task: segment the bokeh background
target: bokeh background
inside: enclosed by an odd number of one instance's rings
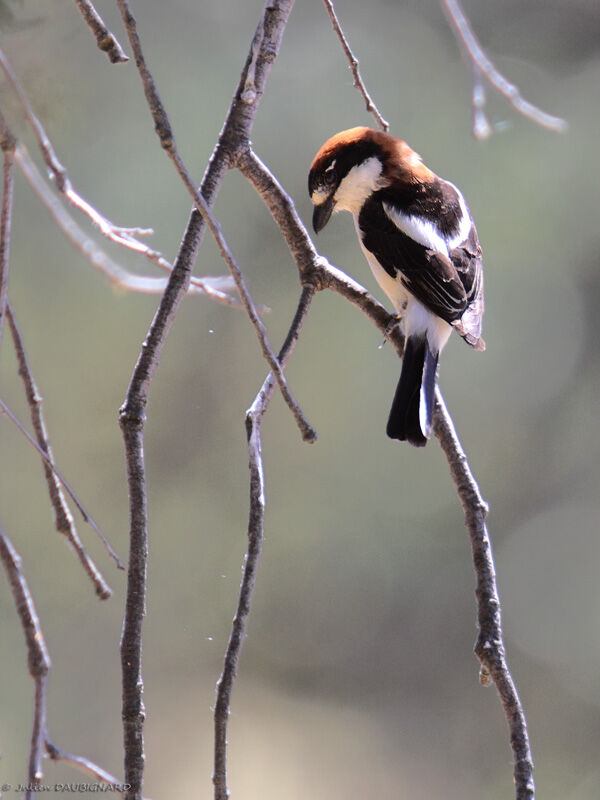
[[[465,0],[465,10],[490,55],[527,98],[570,122],[563,136],[539,128],[490,92],[488,112],[500,131],[487,142],[475,142],[470,133],[470,74],[437,1],[340,0],[337,9],[368,86],[394,133],[406,139],[435,171],[461,186],[477,222],[485,254],[487,353],[473,353],[456,336],[443,354],[440,384],[490,510],[509,661],[528,715],[539,796],[549,800],[587,800],[600,797],[600,521],[598,132],[600,91],[600,6],[593,0]],[[320,439],[306,446],[278,396],[263,424],[267,489],[266,542],[230,720],[230,785],[234,798],[428,798],[490,800],[512,797],[511,760],[504,717],[494,689],[480,689],[472,648],[475,637],[474,577],[462,513],[441,452],[434,441],[422,452],[386,439],[383,429],[400,367],[391,347],[379,348],[381,336],[359,313],[333,294],[318,295],[287,374]],[[148,611],[145,623],[146,795],[155,798],[211,796],[212,704],[238,592],[246,535],[248,484],[244,415],[267,371],[245,314],[195,297],[182,305],[152,388],[145,434],[151,534]],[[127,490],[117,412],[158,299],[118,292],[75,251],[19,175],[16,188],[10,291],[41,393],[57,462],[123,558],[127,553]],[[110,218],[124,225],[153,227],[153,246],[173,259],[191,204],[156,140],[135,67],[109,65],[70,1],[3,3],[0,38],[77,189]],[[6,418],[1,418],[1,522],[21,554],[54,662],[49,689],[49,731],[56,742],[122,775],[119,653],[125,581],[82,522],[79,530],[115,589],[112,600],[100,603],[65,542],[54,531],[38,457]],[[262,8],[262,0],[134,1],[147,58],[171,117],[181,154],[199,180],[217,137]],[[304,222],[311,221],[305,174],[315,150],[335,130],[370,123],[320,0],[296,6],[256,120],[253,145],[294,198]],[[296,269],[262,203],[238,174],[229,174],[214,209],[256,299],[273,309],[265,319],[274,345],[282,341],[299,295]],[[0,780],[15,784],[24,778],[33,704],[23,638],[5,580],[1,580]],[[380,296],[357,245],[351,219],[341,214],[318,237],[320,251]],[[0,362],[1,397],[24,419],[28,419],[7,332]],[[225,271],[208,236],[198,256],[197,275]],[[132,270],[149,273],[153,266],[102,241],[113,257]],[[68,769],[48,763],[46,783],[87,780]],[[98,2],[98,9],[124,44],[114,3]],[[11,117],[38,158],[24,124]]]

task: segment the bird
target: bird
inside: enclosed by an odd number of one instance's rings
[[[401,372],[385,431],[390,438],[408,442],[417,447],[425,446],[432,430],[439,355],[454,329],[474,350],[485,350],[485,343],[481,336],[484,303],[481,247],[470,211],[459,189],[430,170],[406,142],[386,132],[360,126],[339,132],[327,140],[318,151],[311,164],[308,179],[309,195],[314,206],[312,222],[315,234],[323,229],[334,212],[345,210],[352,214],[360,246],[378,284],[391,301],[404,328],[405,344]]]

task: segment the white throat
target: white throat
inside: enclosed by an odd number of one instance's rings
[[[335,202],[335,210],[345,210],[355,214],[359,212],[367,198],[374,192],[386,185],[386,181],[381,179],[382,165],[378,157],[370,157],[358,165],[354,166],[342,180],[334,196]]]

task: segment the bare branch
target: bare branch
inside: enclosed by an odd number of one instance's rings
[[[95,37],[100,50],[106,52],[111,63],[123,63],[128,61],[129,59],[114,36],[108,29],[92,4],[89,0],[74,0],[77,6],[82,14],[85,21]]]
[[[557,132],[564,132],[568,126],[565,120],[547,113],[525,100],[516,86],[512,84],[499,72],[487,55],[473,32],[458,0],[441,0],[443,8],[449,21],[467,56],[472,63],[474,72],[474,120],[473,133],[476,138],[488,138],[490,131],[483,112],[485,100],[484,94],[477,89],[477,83],[482,76],[508,100],[518,112],[534,121],[541,126]]]
[[[535,793],[533,774],[533,761],[530,749],[525,715],[513,680],[506,661],[501,622],[501,607],[497,587],[491,543],[485,522],[488,510],[472,472],[438,388],[434,418],[434,431],[446,456],[450,469],[465,515],[465,522],[469,533],[477,580],[476,594],[478,605],[478,617],[479,633],[475,648],[475,652],[481,664],[481,681],[485,685],[493,680],[499,693],[508,723],[514,760],[514,775],[517,800],[533,800]]]
[[[28,768],[28,789],[25,793],[26,800],[33,798],[36,786],[39,786],[43,776],[42,761],[44,750],[44,736],[46,725],[46,691],[48,675],[51,663],[37,612],[22,570],[22,561],[9,539],[0,527],[0,556],[6,572],[25,637],[28,654],[28,668],[35,685],[34,717],[31,740]]]
[[[0,112],[0,145],[3,155],[3,179],[2,202],[0,212],[0,345],[2,340],[8,295],[10,239],[12,220],[14,176],[15,151],[16,141],[2,114]]]
[[[57,157],[49,138],[36,115],[11,66],[2,50],[0,48],[0,64],[18,100],[33,131],[45,163],[60,193],[74,206],[87,215],[106,237],[117,244],[142,255],[167,270],[171,269],[169,262],[158,252],[150,248],[144,243],[134,237],[152,235],[152,229],[124,227],[116,225],[105,217],[75,191],[68,176],[67,171]]]
[[[465,510],[466,522],[471,538],[474,564],[477,576],[477,594],[480,628],[476,652],[482,664],[482,672],[487,671],[497,686],[509,726],[514,757],[517,800],[533,800],[533,764],[529,750],[526,719],[504,657],[504,647],[500,622],[500,608],[491,553],[491,546],[484,520],[487,507],[480,494],[469,468],[468,463],[438,389],[436,410],[434,418],[435,430],[448,460],[461,502]],[[238,159],[237,166],[260,194],[281,230],[299,269],[301,282],[308,282],[319,289],[328,288],[347,299],[356,306],[390,339],[399,355],[403,354],[404,338],[394,316],[389,314],[365,289],[317,254],[308,234],[297,214],[293,202],[266,167],[255,154],[248,149]]]
[[[130,556],[125,617],[121,642],[121,656],[123,683],[123,715],[125,758],[125,781],[133,787],[126,794],[127,800],[138,800],[141,796],[144,765],[143,728],[145,713],[142,697],[143,690],[142,667],[142,623],[145,610],[148,537],[145,470],[143,449],[145,410],[152,379],[158,366],[161,353],[181,301],[188,287],[193,263],[205,230],[205,220],[194,206],[166,289],[153,320],[132,375],[125,400],[120,412],[120,422],[125,444],[130,502]],[[271,66],[277,56],[285,28],[294,0],[269,0],[264,9],[240,81],[200,187],[200,192],[210,209],[234,154],[242,143],[248,142],[258,107]],[[243,97],[251,66],[253,71],[252,83],[255,95]],[[124,8],[126,26],[129,22],[129,12]],[[161,136],[163,147],[166,140]]]
[[[223,671],[217,685],[217,696],[214,713],[215,740],[213,781],[215,789],[214,800],[227,800],[229,794],[227,786],[227,728],[230,711],[232,692],[247,624],[264,537],[265,492],[261,434],[261,424],[276,385],[276,379],[271,371],[267,377],[246,414],[246,424],[250,477],[250,502],[248,528],[248,548],[246,553],[238,603],[225,656]],[[315,291],[313,286],[308,285],[303,288],[296,313],[278,357],[278,362],[285,366],[294,349],[309,311]]]
[[[26,354],[22,337],[10,301],[7,306],[7,315],[19,368],[19,374],[23,381],[33,427],[40,450],[46,455],[42,460],[56,527],[57,531],[66,537],[78,556],[84,569],[94,585],[96,593],[101,599],[108,599],[112,594],[112,590],[84,548],[79,537],[74,520],[63,493],[59,478],[57,476],[53,453],[49,443],[42,411],[42,399],[36,386]]]
[[[24,146],[21,142],[17,147],[15,155],[17,165],[38,197],[49,211],[58,226],[72,243],[94,267],[99,269],[113,284],[125,290],[150,294],[162,294],[167,284],[167,278],[137,275],[129,272],[112,260],[78,224],[68,212],[46,182]],[[200,278],[192,276],[188,291],[189,295],[206,295],[215,301],[228,306],[240,308],[241,304],[239,298],[228,293],[235,291],[235,283],[230,275],[212,277],[208,276]],[[147,257],[170,274],[172,267],[162,256],[157,260],[148,254],[156,251],[148,251]],[[264,306],[259,306],[261,311],[265,310]]]
[[[127,0],[117,0],[127,32],[128,37],[143,84],[146,97],[162,147],[168,155],[186,188],[216,241],[218,248],[234,279],[239,293],[250,320],[256,331],[263,354],[275,376],[285,401],[292,412],[305,441],[312,442],[316,440],[316,433],[310,425],[292,394],[269,341],[266,329],[260,318],[253,300],[246,284],[243,273],[236,261],[207,203],[193,180],[177,150],[173,133],[166,111],[158,93],[155,83],[145,61],[135,19],[132,14]],[[241,99],[246,103],[253,103],[256,97],[255,80],[256,59],[263,41],[260,30],[253,40],[249,65]]]
[[[65,489],[80,512],[85,522],[89,524],[98,536],[104,545],[108,553],[114,561],[119,569],[125,569],[123,564],[103,533],[79,500],[73,488],[54,464],[52,459],[48,455],[40,446],[4,402],[0,398],[0,412],[6,415],[37,451],[41,456]]]
[[[353,85],[362,95],[365,101],[367,112],[372,113],[381,129],[385,131],[389,130],[389,124],[382,116],[378,110],[368,92],[359,72],[359,61],[354,55],[345,36],[335,12],[332,0],[323,0],[325,6],[330,18],[335,32],[339,39],[350,66],[354,81]]]

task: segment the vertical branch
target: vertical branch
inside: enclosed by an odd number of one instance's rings
[[[227,800],[229,794],[227,786],[227,728],[230,711],[232,691],[248,620],[264,536],[265,486],[262,453],[261,424],[276,385],[276,379],[271,371],[265,380],[255,399],[246,414],[246,427],[248,447],[250,478],[250,494],[248,532],[248,546],[244,561],[243,574],[237,607],[225,656],[223,670],[217,685],[217,696],[214,713],[214,768],[213,779],[215,800]],[[294,349],[310,307],[315,291],[314,286],[308,285],[303,288],[297,310],[284,343],[278,357],[279,362],[285,366]]]
[[[535,793],[533,774],[533,761],[530,749],[526,720],[519,696],[506,661],[501,621],[501,607],[497,587],[491,543],[485,521],[488,509],[470,469],[442,397],[438,388],[434,418],[434,431],[446,456],[465,516],[466,527],[469,533],[476,576],[476,590],[479,632],[475,648],[475,652],[481,664],[480,678],[483,685],[489,684],[492,679],[501,698],[510,733],[510,742],[513,753],[516,800],[533,800]]]
[[[28,767],[28,787],[25,793],[25,800],[31,800],[43,777],[42,762],[45,745],[46,711],[46,692],[48,675],[51,663],[35,606],[22,570],[21,559],[9,539],[0,527],[0,557],[6,572],[25,637],[28,653],[28,668],[35,685],[34,717],[32,731]]]
[[[143,702],[142,655],[142,625],[146,601],[146,576],[148,549],[148,536],[145,467],[143,453],[145,410],[152,380],[158,366],[163,348],[182,299],[189,285],[192,267],[205,229],[205,222],[195,207],[190,216],[168,284],[145,339],[130,381],[125,400],[120,410],[120,425],[124,439],[130,500],[130,557],[125,614],[121,642],[125,783],[132,785],[126,795],[127,800],[141,800],[144,758],[143,728],[145,715]],[[210,209],[235,151],[244,143],[248,142],[258,107],[271,67],[277,56],[282,38],[294,0],[269,0],[263,11],[239,84],[200,187],[200,193]],[[243,97],[252,64],[252,82],[255,90],[252,97]],[[128,8],[123,3],[125,25],[129,23]]]
[[[0,145],[3,155],[3,178],[2,201],[0,212],[0,344],[1,344],[6,312],[8,293],[10,238],[12,219],[15,157],[16,141],[0,112]]]

